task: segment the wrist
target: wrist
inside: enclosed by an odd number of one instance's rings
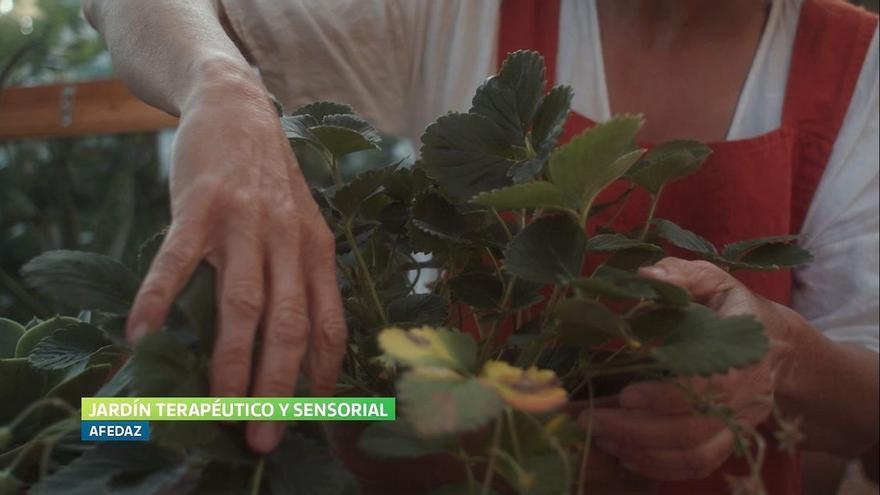
[[[181,117],[204,105],[220,105],[227,106],[238,103],[243,103],[257,108],[269,110],[273,108],[266,91],[257,75],[245,61],[223,55],[215,57],[210,57],[193,65],[193,82],[192,87],[181,106]]]

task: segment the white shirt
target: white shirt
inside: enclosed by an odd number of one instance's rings
[[[447,111],[467,111],[475,88],[495,71],[500,0],[221,0],[231,23],[257,62],[265,84],[289,109],[320,98],[348,103],[384,131],[417,140],[426,124]],[[875,30],[850,106],[802,228],[803,244],[816,258],[811,264],[796,270],[791,305],[833,341],[859,344],[877,352],[880,323],[880,192],[880,137],[880,62],[878,56],[878,34]],[[802,0],[771,0],[771,10],[727,136],[731,141],[770,132],[780,126],[784,94]],[[595,0],[562,0],[556,82],[574,87],[573,110],[598,122],[611,117],[606,85]]]

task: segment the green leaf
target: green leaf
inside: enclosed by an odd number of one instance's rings
[[[506,57],[498,74],[491,77],[477,89],[470,112],[480,114],[490,119],[498,125],[508,137],[510,143],[521,144],[532,124],[544,94],[545,75],[544,60],[540,54],[534,51],[516,51]]]
[[[471,242],[466,238],[469,228],[467,218],[463,215],[450,203],[444,198],[436,194],[430,193],[419,196],[414,202],[412,216],[412,224],[420,231],[434,238],[459,244],[468,244]]]
[[[508,175],[514,183],[521,183],[529,181],[535,178],[543,169],[546,162],[546,158],[526,158],[515,163],[508,171]]]
[[[147,334],[138,342],[131,360],[132,364],[130,385],[133,395],[152,397],[196,397],[208,395],[207,381],[202,371],[203,365],[197,357],[169,332],[155,331]],[[155,443],[170,448],[184,448],[208,445],[219,435],[219,424],[212,422],[164,421],[154,424],[152,434]]]
[[[6,424],[19,414],[23,409],[43,395],[46,379],[46,373],[32,368],[26,358],[13,358],[9,359],[0,359],[0,410],[0,424]]]
[[[76,323],[60,328],[38,342],[29,355],[30,364],[34,367],[40,369],[53,370],[62,369],[88,361],[95,354],[103,350],[109,350],[112,344],[106,337],[102,330],[88,323]]]
[[[535,181],[510,186],[500,189],[484,192],[474,197],[470,202],[483,206],[501,209],[541,208],[568,208],[558,188],[551,183],[544,181]]]
[[[359,210],[363,202],[381,190],[384,181],[387,173],[395,169],[384,168],[369,170],[358,175],[350,182],[339,189],[336,193],[333,199],[333,203],[336,209],[347,219],[352,218]]]
[[[105,382],[102,386],[94,395],[96,397],[120,397],[126,395],[122,392],[126,392],[130,386],[133,368],[133,359],[128,359],[113,375],[109,380]]]
[[[30,495],[89,495],[108,493],[118,493],[146,495],[156,493],[161,489],[169,487],[179,481],[185,472],[183,459],[177,454],[149,443],[126,444],[122,443],[102,443],[87,451],[82,455],[49,476],[42,479],[31,488]],[[110,489],[111,480],[115,480],[112,485],[120,491]]]
[[[421,154],[424,168],[428,175],[442,185],[453,199],[465,201],[482,192],[500,188],[511,184],[511,179],[508,175],[508,171],[516,162],[506,134],[493,121],[479,114],[450,113],[439,118],[427,128],[422,136]]]
[[[651,353],[658,361],[677,373],[688,375],[701,375],[722,374],[732,369],[745,367],[760,361],[768,350],[769,344],[760,323],[750,315],[743,315],[728,317],[720,317],[712,310],[703,306],[694,305],[686,309],[669,309],[657,311],[642,317],[638,324],[642,328],[649,324],[653,326],[655,335],[660,335],[661,345],[651,349]]]
[[[652,300],[661,304],[676,307],[684,307],[690,303],[690,297],[686,291],[674,285],[664,282],[607,266],[600,266],[591,277],[583,278],[574,281],[573,285],[582,291],[590,294],[605,296],[617,299],[629,299]]]
[[[717,258],[717,251],[713,244],[704,238],[693,232],[685,229],[668,220],[660,219],[655,219],[653,222],[656,228],[658,235],[675,246],[713,259]]]
[[[503,410],[504,405],[497,393],[492,389],[484,385],[477,378],[439,378],[423,376],[414,371],[405,373],[398,383],[398,396],[405,415],[419,434],[425,436],[433,436],[472,431],[486,424]]]
[[[634,250],[645,251],[662,252],[663,250],[660,246],[635,239],[630,238],[620,234],[602,234],[591,237],[586,244],[586,250],[594,252],[614,252],[626,250]]]
[[[319,125],[310,127],[311,133],[337,158],[353,152],[372,149],[378,150],[381,139],[377,132],[369,123],[354,115],[346,115],[339,114],[325,116]]]
[[[505,251],[504,270],[525,280],[541,283],[564,283],[578,277],[583,258],[586,239],[581,227],[566,216],[550,216],[539,218],[531,223],[512,240]]]
[[[94,253],[60,250],[47,252],[36,257],[22,267],[22,275],[28,285],[63,302],[67,305],[81,309],[95,309],[115,313],[125,313],[136,295],[138,284],[137,277],[126,267],[112,258]]]
[[[434,326],[442,324],[447,315],[447,302],[441,297],[434,294],[412,294],[391,302],[388,307],[388,319],[390,324],[408,326],[414,326],[429,325]]]
[[[185,317],[187,322],[187,327],[193,335],[197,337],[203,352],[208,355],[213,351],[216,309],[215,298],[216,293],[215,286],[215,271],[211,265],[204,261],[199,263],[187,284],[175,301],[175,307],[179,309]]]
[[[147,333],[138,343],[133,356],[132,387],[137,395],[149,397],[176,396],[198,396],[202,394],[192,394],[194,389],[204,389],[203,382],[197,358],[181,343],[167,332],[156,331]]]
[[[559,302],[554,309],[553,316],[561,322],[559,330],[560,338],[564,343],[582,346],[591,346],[615,338],[629,339],[628,325],[626,321],[602,304],[591,299],[581,298],[572,298]]]
[[[82,397],[90,397],[97,393],[109,375],[112,366],[109,364],[100,364],[91,366],[73,376],[66,379],[51,389],[46,395],[48,397],[56,397],[62,399],[72,406],[78,408]]]
[[[0,318],[0,358],[9,358],[14,357],[17,343],[25,332],[25,328],[16,322],[5,318]]]
[[[558,139],[562,132],[569,115],[573,94],[572,88],[568,86],[556,86],[550,90],[543,100],[535,118],[531,136],[533,146],[538,156],[547,156],[556,145]]]
[[[285,116],[280,118],[281,127],[288,139],[293,142],[308,143],[320,148],[323,146],[318,138],[311,132],[310,127],[316,125],[318,121],[309,115],[293,115],[291,116]]]
[[[269,485],[272,494],[281,495],[344,495],[353,482],[349,473],[332,456],[325,446],[299,434],[288,431],[278,448],[269,455],[267,468]]]
[[[447,452],[446,447],[448,439],[439,438],[433,439],[428,439],[418,436],[413,428],[404,420],[399,419],[393,422],[376,422],[367,427],[360,436],[358,445],[360,449],[374,457],[395,459],[412,458]]]
[[[741,241],[729,244],[723,247],[722,255],[725,259],[725,264],[734,269],[748,269],[775,270],[793,267],[808,263],[813,259],[812,255],[806,250],[794,243],[799,236],[773,236]]]
[[[579,209],[583,209],[590,205],[599,192],[614,181],[624,175],[642,154],[643,150],[635,149],[635,137],[643,122],[640,116],[619,116],[591,128],[555,150],[550,156],[549,173],[552,181],[559,189],[568,204]]]
[[[697,171],[712,151],[709,147],[697,141],[681,140],[676,140],[663,143],[652,148],[643,159],[631,169],[628,175],[629,179],[645,189],[653,195],[657,195],[667,182],[689,175]]]
[[[327,101],[318,101],[301,106],[289,114],[295,116],[300,116],[307,115],[312,117],[318,122],[322,121],[325,117],[330,115],[351,114],[355,113],[353,109],[348,105],[340,103]]]
[[[39,323],[29,328],[19,340],[16,347],[15,354],[16,357],[27,357],[39,343],[43,339],[52,335],[55,331],[68,326],[80,324],[79,320],[70,317],[56,316]]]
[[[502,283],[494,273],[487,270],[475,270],[461,273],[449,280],[449,283],[454,295],[458,300],[476,308],[493,309],[497,308],[503,295],[503,288]]]

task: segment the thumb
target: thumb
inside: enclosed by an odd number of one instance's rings
[[[731,291],[740,285],[739,281],[727,272],[713,264],[702,260],[690,261],[672,257],[668,257],[661,260],[652,266],[644,267],[639,270],[640,275],[676,285],[689,292],[693,299],[698,302],[705,302],[721,294]]]

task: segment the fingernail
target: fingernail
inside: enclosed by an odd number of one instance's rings
[[[274,448],[278,442],[278,425],[270,422],[255,423],[251,440],[252,447],[256,450],[262,453],[267,453],[274,449]]]
[[[625,390],[620,394],[620,403],[623,408],[630,409],[643,409],[648,406],[647,397],[638,392],[632,392]]]

